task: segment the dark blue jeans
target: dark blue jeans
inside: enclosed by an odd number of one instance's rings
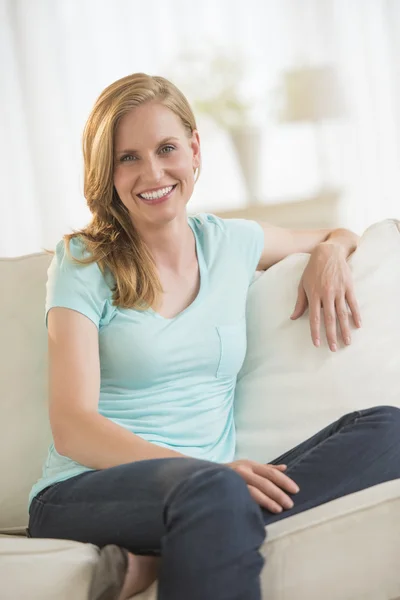
[[[400,408],[379,407],[348,414],[274,461],[288,465],[287,474],[300,486],[300,492],[293,496],[295,507],[277,515],[262,510],[252,499],[242,478],[226,466],[188,458],[158,459],[131,463],[103,470],[87,472],[46,489],[34,499],[30,511],[29,532],[32,537],[64,538],[99,545],[116,544],[136,553],[162,555],[158,600],[257,600],[261,598],[259,577],[263,564],[259,549],[265,537],[265,525],[365,488],[400,477]]]

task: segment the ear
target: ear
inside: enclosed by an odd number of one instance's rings
[[[192,149],[193,155],[193,168],[197,170],[200,166],[201,160],[200,139],[199,134],[197,130],[194,130],[192,136],[190,143]]]

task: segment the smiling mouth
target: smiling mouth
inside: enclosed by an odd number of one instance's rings
[[[142,199],[148,201],[159,200],[169,195],[175,188],[177,184],[169,186],[150,192],[145,192],[137,195]]]

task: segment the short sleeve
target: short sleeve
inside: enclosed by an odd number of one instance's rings
[[[221,219],[225,231],[228,238],[231,254],[234,255],[237,262],[244,262],[245,267],[251,281],[254,275],[260,260],[264,246],[264,231],[260,224],[256,221],[244,219]]]
[[[55,254],[49,268],[48,273],[46,301],[46,324],[48,314],[52,307],[60,307],[72,309],[88,317],[99,329],[101,319],[105,308],[105,304],[111,292],[96,262],[82,265],[74,261],[67,253],[64,240],[57,243]],[[79,259],[85,257],[83,243],[75,238],[70,241],[70,251],[72,256]]]

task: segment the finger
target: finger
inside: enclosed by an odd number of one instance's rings
[[[263,478],[271,481],[281,489],[293,494],[298,493],[299,489],[298,485],[289,477],[278,469],[274,469],[272,465],[265,465],[257,463],[252,465],[254,474]]]
[[[280,488],[292,494],[295,494],[299,492],[299,487],[294,480],[279,470],[276,469],[272,471],[268,469],[265,475],[260,473],[260,476],[267,478]]]
[[[343,340],[346,345],[350,345],[351,341],[351,336],[349,324],[349,316],[347,307],[346,302],[344,297],[336,298],[335,306],[336,312],[340,327],[341,333]]]
[[[312,340],[315,346],[318,347],[320,346],[320,333],[321,311],[321,303],[319,297],[314,297],[310,303],[309,315],[310,321],[310,327]]]
[[[346,300],[353,317],[354,324],[359,328],[361,327],[361,316],[358,303],[353,289],[352,287],[347,290],[346,295]]]
[[[282,512],[282,507],[267,496],[254,486],[248,485],[249,492],[254,500],[262,507],[268,510],[273,513],[277,514]]]
[[[279,465],[270,465],[271,467],[276,469],[280,471],[285,471],[287,469],[287,465],[283,464]]]
[[[285,509],[289,509],[293,507],[293,500],[277,485],[271,480],[253,473],[249,479],[247,484],[253,486],[262,492],[262,493],[270,498],[280,506]],[[271,469],[271,473],[278,475],[284,475],[277,470]]]
[[[337,338],[336,321],[336,317],[335,306],[333,298],[327,297],[323,302],[324,320],[328,344],[332,352],[335,352],[337,349]]]
[[[300,284],[298,291],[298,295],[296,303],[295,308],[290,318],[293,320],[297,319],[303,315],[307,307],[308,303],[307,296],[305,292],[304,288],[302,284]]]

